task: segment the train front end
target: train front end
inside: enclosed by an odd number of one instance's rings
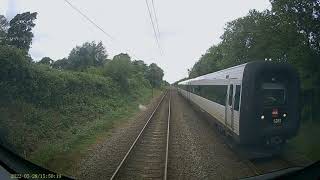
[[[244,76],[244,80],[247,84],[244,88],[243,104],[247,102],[247,107],[243,108],[241,120],[248,121],[243,124],[245,129],[250,129],[245,132],[242,139],[249,144],[255,144],[271,146],[278,146],[284,144],[289,139],[295,136],[298,132],[300,116],[299,99],[299,79],[297,73],[291,65],[282,63],[261,62],[259,63],[249,63],[246,68]]]

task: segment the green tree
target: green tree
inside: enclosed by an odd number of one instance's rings
[[[1,45],[5,44],[5,40],[6,38],[9,25],[9,24],[6,18],[4,17],[6,16],[0,15],[0,44],[3,44]]]
[[[292,47],[290,51],[286,52],[291,61],[299,71],[302,82],[303,93],[302,100],[304,107],[304,115],[306,119],[316,119],[320,118],[320,114],[317,112],[317,108],[320,104],[320,65],[319,61],[320,57],[320,1],[300,0],[271,0],[272,8],[275,17],[279,19],[279,24],[284,27],[282,29],[290,27],[293,31],[291,32],[292,36],[298,37],[298,40],[295,46],[292,46],[292,39],[285,40],[287,47]]]
[[[189,72],[189,77],[192,78],[203,75],[209,73],[219,70],[219,66],[218,64],[219,62],[222,58],[222,54],[219,46],[213,46],[209,48],[205,54],[201,56],[200,60],[196,62],[192,68]]]
[[[259,12],[255,10],[251,10],[247,16],[235,20],[227,23],[224,34],[221,37],[222,41],[220,46],[223,56],[222,61],[219,63],[221,68],[224,68],[244,63],[249,61],[270,59],[281,62],[289,60],[286,52],[288,52],[291,47],[296,46],[298,37],[292,27],[284,27],[279,23],[280,19],[273,15],[273,13],[267,10],[262,12]],[[287,45],[288,40],[290,40],[292,44]]]
[[[132,61],[131,60],[131,58],[128,54],[124,53],[120,53],[120,54],[114,56],[113,59],[114,60],[122,60],[128,62]]]
[[[70,65],[66,67],[73,70],[78,70],[82,71],[91,66],[95,66],[95,67],[99,66],[103,66],[107,61],[107,54],[105,48],[102,43],[103,42],[99,42],[97,45],[94,41],[92,42],[87,42],[85,43],[81,46],[77,46],[73,48],[68,57],[69,64]]]
[[[149,81],[152,87],[154,87],[159,88],[161,85],[164,74],[163,70],[157,65],[158,64],[153,63],[148,66],[148,69],[146,73],[146,77]]]
[[[36,19],[37,13],[35,12],[33,13],[27,12],[21,14],[17,14],[10,22],[10,26],[7,33],[7,43],[10,45],[14,46],[27,52],[30,48],[32,41],[33,36],[32,29],[35,25],[34,20]]]
[[[305,40],[308,45],[319,53],[320,51],[320,43],[319,45],[320,39],[320,0],[270,0],[272,6],[272,10],[276,16],[279,16],[283,21],[283,23],[289,23],[295,26],[298,32],[304,36],[305,36]]]
[[[222,41],[217,45],[210,48],[191,69],[188,77],[191,78],[232,66],[255,60],[260,60],[262,61],[266,59],[279,62],[287,62],[293,65],[299,71],[302,88],[302,100],[304,108],[309,111],[304,110],[304,119],[311,119],[319,118],[320,114],[316,112],[316,107],[320,106],[320,65],[319,61],[320,57],[320,27],[320,1],[298,0],[271,0],[272,9],[259,12],[255,10],[251,10],[247,16],[239,18],[227,23],[225,30],[221,38]]]
[[[62,58],[64,59],[60,59],[58,60],[53,62],[52,67],[58,69],[70,69],[71,65],[70,64],[70,60],[69,62],[67,58]]]
[[[146,72],[147,74],[148,66],[143,62],[145,61],[139,60],[134,60],[136,61],[132,61],[133,69],[133,70],[135,74],[139,74],[143,76],[144,77],[146,77]]]
[[[104,71],[104,75],[110,77],[119,84],[122,90],[127,91],[129,86],[129,82],[128,80],[132,74],[132,68],[131,59],[129,55],[121,53],[122,54],[115,55],[112,60],[106,64]]]
[[[37,63],[42,64],[50,65],[53,64],[54,61],[49,57],[44,57]]]
[[[24,89],[26,81],[30,76],[30,64],[27,59],[24,52],[21,50],[14,47],[12,47],[4,45],[0,45],[0,95],[1,93],[0,98],[2,101],[7,100],[11,100],[11,98],[15,98],[20,97],[21,93]]]

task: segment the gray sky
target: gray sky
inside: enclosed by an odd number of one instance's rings
[[[110,57],[122,52],[127,52],[132,56],[143,60],[148,64],[155,62],[165,71],[164,79],[170,82],[170,83],[187,76],[187,69],[191,67],[209,47],[220,42],[220,37],[222,34],[225,23],[239,17],[246,15],[250,9],[264,10],[270,7],[269,0],[174,0],[154,0],[158,18],[160,33],[160,43],[164,52],[161,56],[155,42],[152,28],[149,17],[145,0],[68,0],[101,27],[115,39],[113,41],[91,24],[75,11],[63,0],[0,0],[0,14],[4,14],[7,18],[11,19],[15,14],[27,11],[38,12],[34,34],[35,35],[30,53],[34,60],[38,60],[45,56],[50,57],[55,60],[60,58],[67,57],[72,48],[87,41],[102,41],[105,46]]]

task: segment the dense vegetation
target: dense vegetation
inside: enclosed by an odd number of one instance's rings
[[[37,13],[26,12],[15,16],[9,23],[4,16],[0,16],[0,143],[25,157],[48,167],[57,168],[68,168],[72,163],[63,152],[82,150],[78,148],[89,141],[94,141],[95,136],[105,132],[112,127],[115,122],[131,114],[138,109],[138,104],[147,103],[151,96],[151,88],[159,89],[165,83],[162,79],[164,74],[162,69],[153,63],[148,66],[141,60],[132,61],[129,55],[121,53],[110,59],[102,43],[88,42],[71,50],[69,57],[54,61],[49,57],[45,57],[36,63],[28,54],[33,35],[32,30]],[[55,166],[55,160],[63,153],[63,162]]]
[[[299,71],[302,89],[301,97],[303,109],[302,119],[305,121],[309,120],[320,123],[320,114],[317,109],[320,105],[320,9],[320,0],[270,0],[273,9],[260,12],[255,10],[251,10],[248,15],[237,19],[227,23],[220,43],[209,48],[205,54],[196,62],[189,72],[188,79],[236,65],[256,60],[266,61],[287,62],[293,65]],[[320,158],[319,152],[316,158]],[[315,137],[320,134],[313,134]],[[303,127],[302,130],[309,128]],[[308,131],[302,131],[304,134]],[[312,141],[312,138],[308,140]]]

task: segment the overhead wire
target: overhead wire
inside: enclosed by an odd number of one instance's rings
[[[67,0],[64,0],[68,5],[81,15],[88,21],[92,24],[97,28],[105,35],[110,39],[114,41],[116,40],[115,38],[108,33],[101,27],[91,19],[79,9]],[[133,54],[130,50],[126,49],[126,51],[130,53],[130,55],[134,57],[135,59],[139,59],[138,57]]]
[[[148,2],[148,0],[145,0],[147,7],[149,15],[149,16],[153,30],[154,34],[154,37],[156,41],[156,43],[159,49],[161,55],[162,53],[162,52],[160,44],[157,33],[154,22],[152,16]]]
[[[114,40],[114,39],[110,34],[105,31],[104,30],[103,28],[98,25],[86,15],[82,12],[76,7],[67,0],[64,0],[66,3],[70,5],[70,7],[71,7],[80,14],[87,20],[101,31],[107,36],[111,39]]]
[[[154,12],[155,22],[157,29],[159,41],[161,39],[160,36],[159,23],[158,24],[157,12],[154,4],[154,0],[151,0],[152,4],[153,12]]]

